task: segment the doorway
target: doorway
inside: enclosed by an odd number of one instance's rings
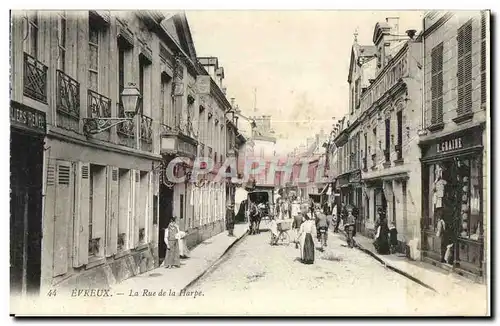
[[[43,137],[30,135],[12,130],[11,135],[10,166],[10,258],[10,280],[11,294],[38,294],[40,289],[41,265],[42,217],[42,190],[43,168]]]
[[[162,183],[160,183],[159,198],[159,235],[158,242],[159,254],[158,252],[160,264],[165,257],[166,249],[166,245],[164,241],[165,230],[170,222],[173,212],[173,193],[174,195],[173,186],[171,189]]]

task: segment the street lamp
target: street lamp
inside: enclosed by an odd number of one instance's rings
[[[90,118],[83,118],[84,124],[83,129],[86,136],[93,134],[97,134],[107,130],[114,126],[118,125],[125,122],[132,122],[134,117],[139,113],[140,104],[142,97],[137,86],[133,83],[129,83],[123,90],[120,95],[124,110],[124,117],[122,118],[115,117],[105,118],[100,117]]]

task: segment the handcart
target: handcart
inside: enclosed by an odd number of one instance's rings
[[[288,220],[279,220],[277,221],[276,221],[278,233],[278,236],[275,236],[271,231],[271,243],[272,245],[276,245],[279,243],[287,245],[289,245],[290,241],[290,237],[287,231],[291,229],[291,227],[292,221]]]

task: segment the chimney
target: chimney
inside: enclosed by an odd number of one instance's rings
[[[414,29],[409,29],[411,30],[407,30],[406,33],[411,40],[413,40],[416,34],[416,30]]]

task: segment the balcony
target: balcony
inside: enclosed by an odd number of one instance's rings
[[[57,70],[57,96],[56,100],[57,112],[57,126],[69,130],[76,132],[79,132],[80,113],[80,86],[79,82],[67,75],[62,70]]]
[[[187,156],[193,159],[197,156],[197,148],[198,142],[190,136],[186,135],[179,131],[170,130],[161,133],[161,146],[160,151],[162,155],[175,156]]]
[[[140,135],[141,150],[146,151],[152,151],[152,118],[149,117],[141,114],[140,116],[139,114],[140,122],[140,132],[139,137]]]
[[[91,118],[111,118],[111,100],[107,97],[96,92],[88,89],[88,116]]]
[[[33,57],[26,53],[24,53],[24,77],[23,94],[28,97],[43,103],[47,104],[47,73],[48,67]]]
[[[123,122],[117,125],[117,133],[120,145],[126,146],[132,148],[136,148],[135,135],[135,119]],[[117,103],[118,107],[118,115],[121,119],[125,117],[124,110],[122,103]]]

